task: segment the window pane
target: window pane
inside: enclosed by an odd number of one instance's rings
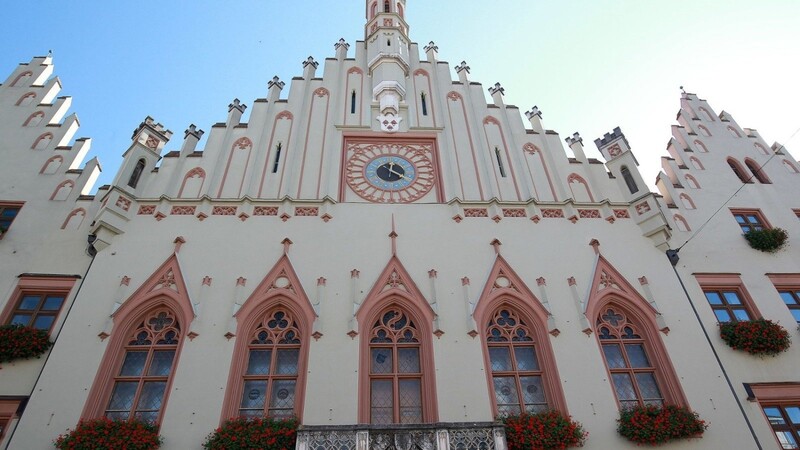
[[[420,373],[419,350],[416,348],[398,348],[398,373]]]
[[[108,411],[110,412],[106,412],[105,416],[109,419],[114,420],[127,420],[129,416],[129,412],[128,411],[120,412],[112,412]]]
[[[30,310],[34,310],[37,306],[39,302],[40,298],[39,296],[33,296],[25,295],[21,300],[18,309],[27,311]]]
[[[760,222],[758,216],[752,214],[748,214],[747,217],[747,221],[752,224],[760,224]]]
[[[137,411],[146,410],[157,411],[160,409],[164,393],[166,386],[166,382],[158,381],[160,382],[145,382],[137,406]]]
[[[634,388],[629,375],[627,374],[612,374],[612,379],[614,384],[617,397],[620,401],[627,400],[636,400],[637,398]]]
[[[34,322],[33,327],[39,330],[49,330],[54,322],[55,318],[54,316],[46,315],[40,315],[36,317]]]
[[[19,324],[19,325],[28,326],[32,317],[31,315],[21,314],[15,314],[12,319],[10,323],[10,324],[14,325]]]
[[[128,351],[126,353],[124,362],[120,371],[120,376],[137,376],[142,375],[148,353],[139,351]]]
[[[130,411],[133,405],[133,401],[135,396],[138,385],[138,382],[117,382],[114,387],[109,405],[107,410],[126,411]]]
[[[249,355],[248,367],[246,374],[249,375],[268,375],[270,371],[271,357],[272,353],[271,350],[250,350]]]
[[[277,380],[273,382],[270,404],[270,411],[277,410],[285,410],[291,413],[294,407],[295,391],[296,380]]]
[[[149,376],[169,376],[175,352],[174,350],[169,350],[167,351],[155,351],[153,357],[148,373]]]
[[[56,296],[47,296],[42,307],[42,310],[55,311],[59,310],[64,300],[64,297]]]
[[[542,386],[542,380],[540,376],[536,376],[532,377],[520,377],[520,382],[523,396],[523,400],[526,405],[537,404],[544,404],[546,407],[546,400],[544,390]]]
[[[254,381],[245,381],[242,395],[241,408],[246,409],[258,409],[260,412],[264,408],[266,396],[266,381],[262,380],[256,380]]]
[[[780,295],[786,305],[796,305],[797,303],[794,296],[793,296],[792,292],[780,292]]]
[[[714,312],[719,322],[729,322],[731,321],[731,317],[728,311],[723,309],[717,309],[719,310],[714,310]]]
[[[727,303],[730,305],[740,305],[741,301],[737,292],[724,292],[723,294]]]
[[[705,295],[708,301],[711,305],[720,305],[723,303],[721,298],[719,294],[716,292],[705,292]]]
[[[616,344],[604,344],[602,347],[605,355],[608,366],[612,369],[617,368],[625,368],[626,366],[620,347]]]
[[[489,352],[491,364],[491,371],[508,371],[512,370],[511,365],[511,360],[509,351],[508,347],[489,347]]]
[[[539,371],[539,366],[534,347],[516,347],[514,349],[517,366],[517,371]]]
[[[800,424],[800,407],[796,406],[791,406],[793,407],[786,407],[785,409],[790,420],[792,424]]]
[[[751,318],[749,314],[746,310],[742,309],[736,309],[733,311],[735,318],[739,321],[747,321],[751,320]]]
[[[389,380],[372,380],[371,385],[371,422],[374,424],[388,424],[393,423],[393,405],[392,382]]]
[[[800,309],[792,309],[791,312],[793,316],[798,323],[800,323]]]
[[[297,374],[298,367],[299,349],[279,349],[277,354],[276,369],[276,374],[283,375],[292,375]]]
[[[392,349],[388,348],[372,348],[371,351],[372,355],[371,362],[371,369],[372,373],[392,373],[393,369],[392,356]]]
[[[662,398],[653,373],[637,373],[635,376],[641,394],[645,400],[650,399],[660,399]]]
[[[768,419],[771,425],[785,425],[785,422],[779,408],[777,407],[763,407],[764,412]]]
[[[511,377],[494,377],[493,381],[494,385],[496,403],[498,406],[503,405],[519,405],[519,398],[516,385],[515,378]]]
[[[650,367],[650,365],[645,352],[644,346],[641,344],[626,344],[625,347],[629,361],[632,367],[637,368]]]
[[[785,450],[792,450],[799,449],[795,440],[790,431],[775,431],[776,435],[781,445],[781,448]]]
[[[138,420],[152,424],[156,423],[158,417],[159,411],[148,411],[144,412],[138,411],[140,412],[136,412],[135,416]]]
[[[399,391],[400,423],[422,423],[421,383],[419,379],[406,379],[399,381]]]

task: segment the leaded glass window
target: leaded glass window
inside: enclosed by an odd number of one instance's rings
[[[626,408],[645,405],[655,405],[660,406],[664,404],[664,399],[659,386],[657,370],[648,355],[648,345],[635,324],[631,323],[626,315],[622,312],[608,307],[597,319],[597,331],[606,365],[611,375],[612,383],[614,391],[621,407]]]
[[[391,307],[383,312],[374,323],[370,334],[369,357],[370,385],[370,419],[372,424],[419,423],[424,421],[423,406],[423,380],[421,350],[419,331],[412,319],[402,310],[396,307]]]
[[[163,405],[171,376],[174,371],[174,361],[181,338],[181,332],[178,322],[169,310],[159,309],[147,316],[130,336],[124,351],[124,357],[116,375],[110,399],[104,415],[110,419],[127,420],[135,419],[153,423],[159,423]]]
[[[543,373],[537,354],[537,350],[531,330],[522,317],[510,308],[501,308],[492,316],[487,325],[486,338],[491,369],[493,394],[499,416],[516,415],[522,412],[539,413],[549,409],[547,397],[544,390]]]
[[[300,327],[290,312],[284,308],[277,308],[268,313],[250,337],[247,367],[243,377],[243,388],[239,412],[240,416],[257,417],[267,416],[274,417],[290,417],[296,414],[296,396],[302,340]]]

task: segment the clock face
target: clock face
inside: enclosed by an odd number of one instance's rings
[[[384,203],[405,203],[415,201],[428,193],[434,185],[434,171],[430,156],[430,145],[378,144],[354,144],[348,147],[351,152],[346,164],[346,182],[361,197],[370,201]]]

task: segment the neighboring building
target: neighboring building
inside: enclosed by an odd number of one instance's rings
[[[86,197],[99,168],[94,159],[78,170],[90,140],[72,140],[78,124],[75,116],[63,117],[70,101],[54,98],[60,85],[48,56],[20,66],[0,88],[0,180],[0,216],[11,225],[0,239],[0,302],[3,323],[27,321],[50,330],[56,346],[41,359],[4,364],[0,373],[0,449],[43,449],[82,418],[136,416],[159,423],[167,450],[199,448],[204,438],[226,418],[239,415],[298,416],[304,425],[298,448],[389,448],[387,442],[408,437],[421,448],[504,448],[494,417],[517,411],[555,409],[571,415],[590,432],[587,449],[634,448],[615,433],[620,407],[648,403],[686,405],[712,424],[701,440],[672,444],[673,448],[775,448],[796,438],[800,420],[800,349],[763,359],[732,351],[719,339],[715,319],[763,317],[781,322],[795,339],[800,311],[800,262],[794,249],[800,236],[798,163],[780,144],[769,147],[755,131],[740,128],[726,112],[716,116],[707,102],[685,93],[656,195],[647,189],[628,143],[618,128],[595,142],[607,162],[587,158],[579,134],[566,138],[570,157],[556,132],[545,129],[538,108],[526,112],[527,126],[496,83],[487,106],[482,85],[470,80],[466,62],[455,67],[457,81],[432,42],[422,50],[409,39],[404,2],[366,2],[365,41],[339,41],[317,77],[318,63],[309,57],[286,98],[280,98],[285,83],[274,77],[265,99],[255,99],[248,123],[240,123],[246,106],[234,99],[224,122],[213,125],[204,150],[195,148],[204,133],[191,124],[178,151],[165,151],[172,133],[149,117],[137,127],[112,184]],[[789,231],[789,248],[771,255],[749,248],[741,235],[744,226],[779,226]],[[681,247],[675,269],[664,252]]]

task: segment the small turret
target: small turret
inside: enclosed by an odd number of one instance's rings
[[[303,79],[308,80],[314,78],[316,69],[317,69],[319,65],[318,61],[317,63],[311,55],[302,63],[303,67]]]
[[[336,58],[341,61],[347,57],[347,53],[349,49],[350,45],[346,42],[344,38],[340,38],[340,39],[334,46],[336,54]]]
[[[227,126],[235,126],[239,124],[242,116],[247,107],[244,103],[243,105],[238,98],[235,98],[229,106],[228,117],[226,123]]]
[[[575,132],[572,137],[565,138],[565,140],[573,152],[576,159],[582,163],[588,163],[586,156],[584,151],[583,140],[579,133]]]
[[[274,76],[272,80],[268,82],[268,101],[272,103],[278,101],[280,98],[280,93],[285,85],[285,83],[281,81],[278,76]]]
[[[496,106],[501,107],[504,105],[503,100],[504,93],[504,89],[499,82],[492,87],[488,88],[489,93],[492,97],[493,101]]]
[[[542,113],[537,106],[532,106],[531,110],[524,112],[529,121],[531,125],[533,130],[537,133],[544,133],[545,131],[543,126],[542,117]]]
[[[183,144],[181,148],[180,153],[181,157],[184,157],[194,152],[199,141],[202,137],[205,131],[197,129],[195,124],[190,124],[188,128],[185,131],[185,135]]]

